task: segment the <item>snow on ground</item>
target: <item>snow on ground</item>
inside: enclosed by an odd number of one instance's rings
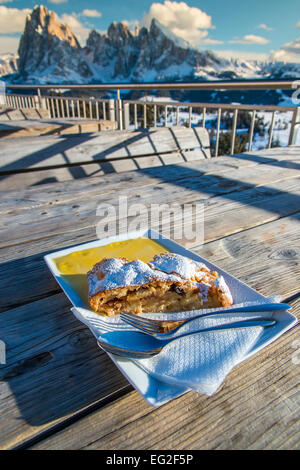
[[[291,126],[292,115],[292,111],[278,111],[275,115],[273,134],[273,145],[283,147],[287,146],[289,138]],[[262,118],[265,125],[265,128],[260,133],[256,132],[253,137],[252,150],[255,151],[267,148],[269,139],[269,131],[271,124],[272,116],[272,112],[264,111],[260,111],[256,113],[257,119]],[[167,102],[174,103],[174,106],[168,106],[168,111],[167,126],[173,126],[177,124],[177,119],[176,100],[173,100],[168,97],[147,96],[140,99],[140,101],[146,102],[157,103],[158,107],[160,102]],[[192,127],[203,125],[203,111],[194,107],[191,116],[191,123]],[[215,112],[206,112],[205,117],[205,127],[208,129],[216,129],[217,111]],[[189,123],[189,111],[188,107],[180,106],[178,114],[178,125],[185,125]],[[164,126],[164,111],[162,108],[160,118],[157,119],[157,126]],[[245,128],[237,129],[237,134],[249,134],[249,129]],[[231,132],[231,129],[226,129],[222,128],[222,118],[220,133]],[[297,138],[296,144],[300,146],[300,129]]]

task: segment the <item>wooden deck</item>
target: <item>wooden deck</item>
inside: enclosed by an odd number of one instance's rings
[[[102,202],[117,203],[120,194],[128,196],[129,202],[160,203],[203,201],[205,209],[205,245],[200,245],[199,240],[181,243],[223,268],[265,295],[279,294],[293,306],[293,313],[300,317],[300,246],[299,239],[300,205],[300,147],[292,146],[245,154],[193,161],[120,173],[115,173],[0,192],[1,231],[0,242],[1,271],[0,337],[7,345],[7,365],[0,364],[0,448],[63,449],[177,449],[297,449],[300,441],[299,410],[299,330],[297,326],[250,359],[234,368],[216,394],[210,397],[190,392],[158,408],[150,407],[130,385],[104,352],[99,349],[93,336],[70,312],[70,303],[50,274],[42,258],[46,253],[95,239],[95,213],[97,205]],[[23,173],[24,185],[31,172]]]

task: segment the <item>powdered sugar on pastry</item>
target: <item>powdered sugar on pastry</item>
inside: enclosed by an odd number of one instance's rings
[[[204,264],[174,253],[165,253],[154,256],[154,260],[149,263],[152,268],[158,270],[171,274],[172,273],[177,275],[184,279],[191,280],[198,280],[202,278],[208,270],[207,266]]]
[[[228,287],[223,277],[224,276],[219,276],[215,281],[215,287],[219,289],[228,299],[232,304],[233,301],[232,296]]]
[[[90,295],[94,295],[98,292],[115,289],[119,287],[134,286],[144,285],[152,281],[173,282],[182,282],[182,279],[175,275],[152,269],[150,265],[140,260],[137,260],[130,262],[122,258],[115,258],[111,259],[105,259],[95,265],[93,269],[89,273],[90,291]]]
[[[95,265],[92,270],[88,272],[89,294],[89,302],[94,311],[108,315],[114,315],[123,310],[137,314],[145,312],[170,312],[213,307],[227,306],[232,304],[232,298],[223,278],[219,278],[218,273],[210,271],[206,265],[176,254],[166,253],[155,256],[151,262],[147,263],[140,260],[130,261],[124,258],[118,258],[104,259]]]

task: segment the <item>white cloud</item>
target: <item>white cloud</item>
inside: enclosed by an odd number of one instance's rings
[[[19,37],[9,36],[0,36],[0,54],[4,54],[9,53],[16,54],[18,50],[19,42]]]
[[[266,31],[270,31],[274,29],[272,27],[268,27],[266,24],[263,23],[259,24],[256,28],[265,30]]]
[[[224,44],[224,41],[222,41],[214,39],[208,38],[204,38],[203,40],[202,38],[201,44],[210,45]]]
[[[86,9],[82,11],[83,12],[79,14],[80,16],[93,17],[101,17],[102,15],[101,13],[96,10]]]
[[[6,34],[23,32],[25,24],[26,16],[32,11],[29,9],[22,9],[22,10],[15,8],[8,8],[5,6],[0,6],[0,34]]]
[[[296,26],[298,28],[300,28],[300,21],[299,21]]]
[[[265,53],[259,53],[247,51],[232,50],[228,49],[229,50],[216,51],[218,50],[213,50],[213,52],[217,55],[228,59],[235,58],[243,60],[253,60],[264,61],[268,59],[269,58],[269,54]]]
[[[200,9],[195,7],[191,7],[184,2],[178,2],[167,0],[163,4],[157,3],[153,3],[150,8],[149,13],[145,15],[142,21],[143,26],[149,27],[152,19],[155,18],[164,26],[168,28],[173,34],[184,39],[194,45],[204,44],[204,38],[207,41],[208,30],[213,28],[211,16],[210,16]],[[213,41],[211,38],[209,41]]]
[[[79,21],[77,17],[78,15],[74,13],[70,14],[64,14],[58,18],[63,23],[67,24],[75,35],[80,43],[81,43],[83,46],[90,32],[90,29],[86,27]]]
[[[229,43],[234,44],[266,44],[270,41],[269,40],[263,37],[255,35],[249,34],[250,35],[246,35],[241,38],[234,39],[229,41]]]
[[[81,22],[79,18],[82,17],[92,17],[94,18],[103,16],[102,14],[96,10],[84,9],[82,12],[78,13],[64,14],[59,17],[59,21],[68,25],[79,41],[82,46],[85,45],[86,39],[88,38],[90,31],[93,27],[93,25],[86,25]]]
[[[287,62],[295,62],[299,63],[300,61],[300,38],[285,44],[281,46],[278,50],[274,51],[271,51],[271,59],[273,60]]]
[[[14,0],[0,0],[0,4],[9,3],[10,3]]]

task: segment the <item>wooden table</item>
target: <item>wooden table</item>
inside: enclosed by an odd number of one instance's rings
[[[299,343],[296,326],[265,349],[234,369],[217,392],[211,397],[190,392],[158,408],[150,407],[129,384],[104,352],[100,350],[91,334],[70,312],[70,304],[50,274],[43,260],[45,254],[65,247],[95,239],[95,209],[100,202],[116,203],[120,195],[127,195],[130,202],[180,202],[203,201],[205,206],[205,244],[182,242],[187,246],[241,279],[265,295],[279,294],[292,305],[294,314],[300,315],[300,245],[299,241],[300,195],[299,175],[300,163],[300,147],[290,147],[147,169],[46,185],[18,191],[2,191],[0,200],[1,222],[0,253],[1,261],[0,338],[6,342],[8,364],[0,366],[0,448],[65,449],[181,449],[299,449]]]

